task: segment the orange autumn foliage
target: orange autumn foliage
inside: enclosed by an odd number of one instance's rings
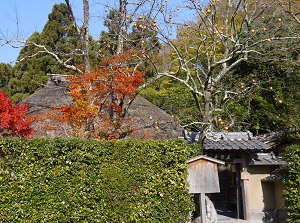
[[[124,137],[134,130],[128,123],[128,121],[125,117],[128,106],[137,94],[137,88],[144,82],[143,73],[128,66],[132,60],[132,53],[126,54],[119,54],[103,61],[95,71],[79,76],[74,76],[70,78],[71,84],[69,85],[70,91],[70,95],[73,99],[73,104],[66,106],[60,108],[61,114],[60,119],[72,126],[75,135],[89,137],[104,139],[116,139]]]

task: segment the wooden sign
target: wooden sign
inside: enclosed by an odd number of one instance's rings
[[[222,164],[222,165],[226,164],[223,161],[217,160],[207,156],[201,155],[196,157],[195,157],[187,161],[188,165],[188,175],[189,189],[189,193],[218,193],[220,192],[217,163],[218,164]]]

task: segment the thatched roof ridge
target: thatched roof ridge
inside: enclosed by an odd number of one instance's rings
[[[182,136],[183,128],[176,122],[174,118],[161,109],[140,96],[137,96],[132,103],[128,110],[127,117],[132,120],[132,124],[136,129],[130,137],[134,138],[165,139],[177,138]],[[68,89],[67,84],[68,82],[63,79],[52,78],[48,81],[47,85],[24,100],[20,103],[27,103],[29,106],[29,114],[37,114],[49,111],[54,107],[57,108],[70,104],[72,102],[72,98],[68,94]],[[58,133],[54,132],[49,133],[49,131],[43,130],[43,123],[36,123],[33,125],[37,127],[37,136],[49,136],[47,137],[64,136],[63,132]]]
[[[41,89],[28,97],[21,102],[23,104],[25,103],[29,105],[29,113],[35,113],[43,111],[46,109],[50,109],[54,107],[57,108],[70,104],[72,101],[71,97],[67,95],[69,91],[66,84],[54,84],[56,83],[50,80],[49,80],[45,86]]]

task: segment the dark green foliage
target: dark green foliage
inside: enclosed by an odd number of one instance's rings
[[[242,64],[234,70],[234,73],[230,76],[228,76],[228,83],[235,82],[230,79],[240,80],[240,83],[244,83],[246,88],[252,88],[251,92],[241,97],[237,97],[229,103],[226,108],[226,112],[231,115],[235,119],[237,123],[242,123],[240,130],[247,129],[257,134],[260,134],[271,131],[277,131],[298,126],[300,97],[298,97],[299,92],[297,89],[299,85],[299,73],[297,67],[290,64],[291,65],[282,66],[282,64],[275,62],[267,62],[251,60]],[[231,85],[232,89],[240,87]]]
[[[191,92],[187,90],[184,86],[179,83],[175,81],[170,79],[162,78],[139,93],[142,96],[165,111],[169,114],[174,116],[179,121],[180,125],[184,126],[192,123],[197,120],[201,120],[200,114],[197,110],[195,102]],[[190,130],[197,131],[200,129],[195,129],[193,125],[189,125],[188,128]]]
[[[9,94],[10,87],[9,86],[9,82],[12,72],[12,66],[10,64],[0,63],[0,89],[4,91],[8,94]]]
[[[11,92],[14,102],[24,99],[25,97],[43,87],[49,77],[47,74],[77,74],[74,70],[65,67],[64,63],[70,66],[77,67],[83,64],[83,56],[80,36],[75,28],[71,19],[70,12],[64,3],[53,5],[53,10],[48,16],[48,20],[41,33],[35,32],[31,36],[26,42],[25,46],[22,48],[18,57],[18,61],[13,69],[13,76],[10,81]],[[93,68],[99,63],[96,52],[98,47],[95,41],[90,38],[90,61]]]
[[[287,180],[285,180],[286,189],[282,192],[286,200],[285,201],[285,207],[287,208],[288,214],[288,218],[287,222],[292,222],[290,223],[299,222],[300,216],[300,161],[299,163],[300,155],[300,146],[298,145],[293,145],[286,148],[285,152],[285,156],[287,159],[288,165],[287,167],[289,176]]]
[[[36,139],[29,141],[18,139],[0,139],[0,221],[15,222],[155,222],[184,222],[188,216],[190,201],[187,189],[187,170],[186,159],[197,153],[197,148],[188,146],[184,141],[104,141],[73,139]]]
[[[82,61],[81,56],[71,55],[72,51],[78,48],[78,39],[75,33],[67,6],[64,4],[54,5],[52,12],[48,16],[48,20],[44,27],[42,33],[34,32],[26,42],[25,46],[22,48],[18,57],[19,62],[14,67],[13,79],[11,81],[12,91],[12,95],[19,93],[20,94],[31,94],[42,87],[46,82],[49,77],[47,74],[67,74],[72,72],[58,63],[54,56],[46,52],[47,51],[56,55],[60,60],[65,61],[68,57],[73,59],[67,63],[70,65],[78,65],[76,58]],[[24,95],[21,99],[25,99]]]

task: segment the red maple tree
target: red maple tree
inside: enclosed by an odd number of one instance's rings
[[[0,136],[16,136],[20,137],[31,136],[34,132],[32,128],[30,127],[31,123],[30,119],[26,116],[26,112],[28,111],[28,105],[24,104],[25,105],[13,105],[11,100],[6,93],[0,90]]]
[[[73,99],[73,104],[59,108],[63,115],[60,116],[61,120],[66,122],[73,127],[75,135],[91,137],[103,139],[116,139],[123,138],[134,130],[128,123],[130,121],[125,118],[128,107],[137,94],[137,89],[144,81],[144,73],[130,67],[134,53],[125,53],[121,54],[118,54],[110,58],[103,60],[99,66],[95,71],[79,76],[74,76],[70,78],[71,84],[69,85],[70,91],[70,95]]]

